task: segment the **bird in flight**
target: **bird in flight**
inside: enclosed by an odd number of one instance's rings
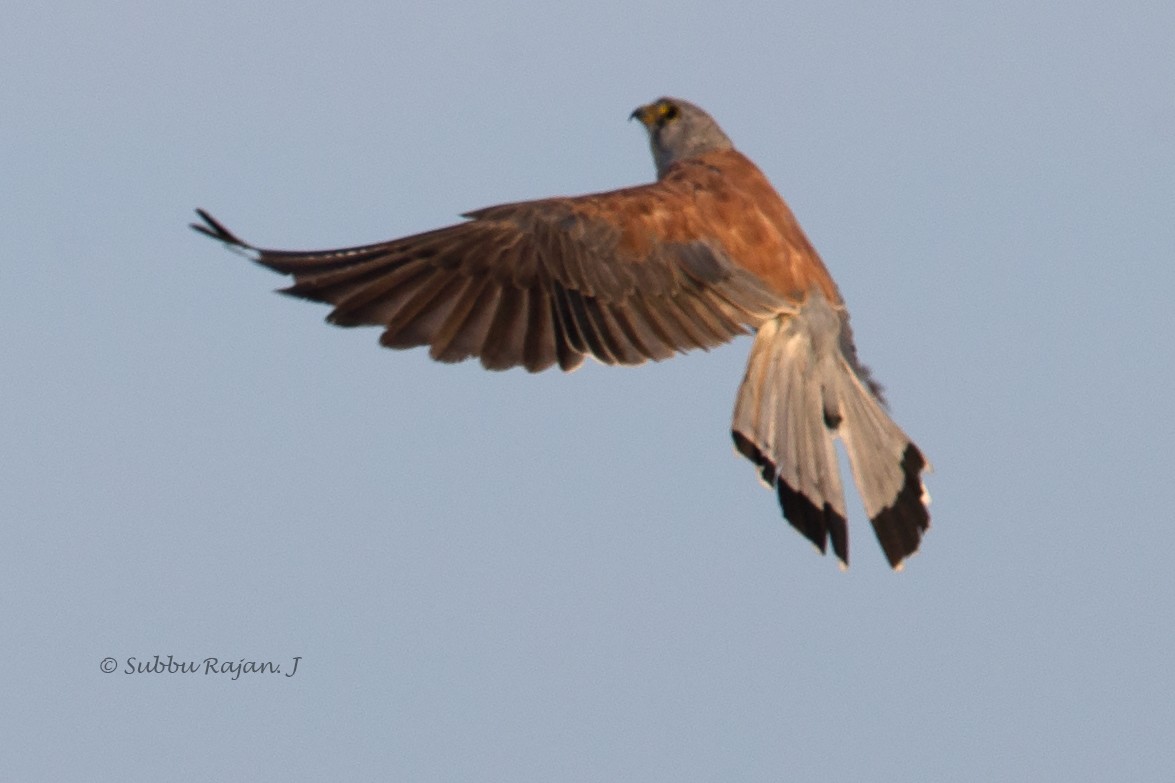
[[[458,224],[376,244],[321,251],[265,250],[244,242],[202,209],[194,228],[294,281],[283,293],[334,305],[327,321],[342,326],[381,326],[381,345],[399,349],[427,346],[433,360],[456,363],[476,356],[487,369],[574,370],[589,356],[607,365],[635,365],[698,348],[710,349],[751,331],[756,335],[734,409],[732,433],[736,450],[754,463],[763,481],[776,492],[785,518],[823,553],[829,543],[844,567],[848,564],[847,516],[834,438],[841,438],[864,506],[890,566],[899,570],[929,527],[928,496],[920,477],[929,462],[887,413],[881,389],[857,357],[845,304],[830,274],[784,201],[706,112],[687,101],[665,97],[633,111],[648,133],[658,179],[653,183],[601,193],[502,204],[466,213]]]

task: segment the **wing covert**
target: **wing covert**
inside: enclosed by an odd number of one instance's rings
[[[734,263],[681,188],[660,182],[608,193],[498,205],[465,214],[467,222],[381,243],[326,251],[287,251],[256,248],[240,240],[205,212],[198,211],[206,224],[192,227],[227,244],[245,250],[260,264],[295,279],[283,293],[335,306],[327,320],[342,326],[376,325],[384,328],[380,343],[393,349],[428,345],[433,359],[451,363],[477,356],[489,370],[521,366],[534,373],[556,365],[571,371],[588,355],[606,364],[630,365],[667,358],[677,352],[714,347],[752,329],[787,306],[761,280]]]

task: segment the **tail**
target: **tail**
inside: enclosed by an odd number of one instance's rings
[[[900,569],[905,558],[916,551],[929,524],[928,499],[920,474],[930,466],[917,447],[889,417],[867,372],[857,364],[846,318],[816,294],[798,312],[782,314],[759,327],[734,412],[733,435],[737,450],[757,465],[765,483],[776,490],[787,520],[823,552],[830,538],[834,554],[848,566],[848,540],[845,505],[833,437],[839,436],[844,443],[858,490],[877,537],[892,568]]]

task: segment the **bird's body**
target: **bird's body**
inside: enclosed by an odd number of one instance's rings
[[[927,466],[918,449],[885,414],[878,388],[857,360],[844,304],[834,282],[789,209],[757,167],[737,150],[709,115],[686,101],[662,99],[633,113],[648,127],[659,178],[654,183],[603,193],[499,205],[465,214],[467,222],[387,242],[338,250],[303,252],[260,250],[240,240],[204,212],[197,230],[251,253],[256,262],[295,278],[287,293],[335,305],[328,319],[339,325],[378,325],[385,328],[380,342],[393,349],[428,345],[433,359],[452,362],[477,356],[488,369],[575,369],[588,355],[606,364],[637,364],[694,348],[711,348],[748,331],[758,332],[735,410],[734,443],[777,491],[786,517],[823,551],[829,537],[839,558],[847,564],[846,516],[832,436],[843,437],[864,503],[890,563],[896,567],[916,549],[929,520],[919,473]]]

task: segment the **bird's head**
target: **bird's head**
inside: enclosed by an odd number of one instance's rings
[[[641,121],[649,135],[651,148],[659,178],[673,163],[716,150],[731,149],[734,145],[710,115],[696,105],[676,98],[663,97],[651,103],[637,108],[630,117]]]

